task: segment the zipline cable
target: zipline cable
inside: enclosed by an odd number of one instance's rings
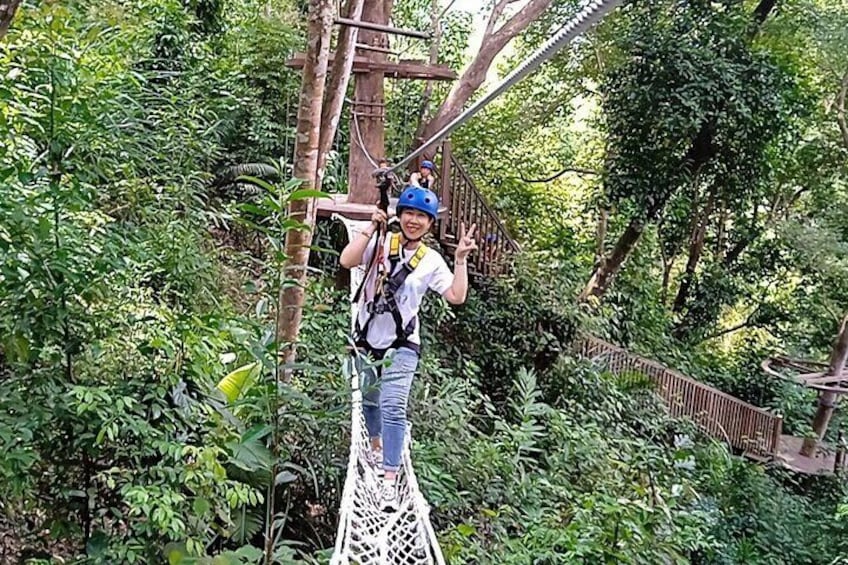
[[[535,70],[573,40],[587,31],[613,9],[623,0],[592,0],[551,38],[534,53],[515,69],[492,91],[471,106],[435,133],[418,148],[392,167],[395,170],[401,170],[419,156],[424,153],[426,149],[447,136],[451,132],[464,123],[501,94]]]

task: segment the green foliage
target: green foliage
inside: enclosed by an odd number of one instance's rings
[[[821,357],[827,353],[844,292],[846,215],[844,153],[831,109],[844,60],[844,9],[831,2],[788,5],[753,38],[741,4],[633,3],[463,129],[454,140],[457,152],[528,250],[508,277],[477,282],[467,305],[456,309],[430,299],[423,310],[425,350],[412,396],[415,464],[446,554],[459,563],[675,563],[829,563],[846,552],[845,492],[841,479],[806,480],[745,462],[665,413],[643,376],[614,377],[568,354],[578,329],[606,334],[748,401],[781,410],[789,432],[806,433],[813,404],[811,394],[761,375],[758,362],[778,348]],[[349,444],[349,391],[340,368],[349,327],[348,298],[328,281],[334,254],[316,250],[319,271],[308,287],[297,367],[278,367],[275,304],[282,285],[285,231],[304,227],[284,216],[288,201],[314,196],[289,179],[299,74],[281,64],[299,46],[303,2],[146,0],[136,4],[107,0],[93,4],[27,2],[0,47],[0,185],[0,450],[0,534],[20,559],[20,549],[82,563],[258,563],[269,539],[271,563],[326,562],[331,551]],[[609,237],[634,217],[647,216],[665,199],[602,307],[590,316],[570,305],[594,260],[596,211],[610,208]],[[425,83],[395,81],[388,90],[388,153],[403,153],[413,137],[424,99]],[[460,69],[473,17],[452,10],[443,16],[439,61]],[[706,217],[705,250],[681,310],[673,311],[673,295],[682,285],[693,217]],[[516,57],[538,44],[576,8],[562,0],[516,44]],[[395,25],[428,29],[431,2],[416,0],[395,5]],[[326,186],[343,183],[347,132],[341,132]],[[684,337],[708,341],[684,348],[668,334],[689,317]],[[392,47],[425,58],[427,44],[402,38]],[[686,158],[703,123],[710,126],[710,142]],[[723,340],[722,331],[744,321],[751,330]],[[435,85],[430,109],[445,96],[448,84]]]
[[[567,280],[560,265],[552,264],[547,268],[535,267],[528,261],[510,275],[502,278],[482,281],[477,290],[458,312],[455,321],[438,329],[439,341],[446,346],[441,353],[443,357],[454,359],[462,370],[479,374],[481,390],[498,402],[504,400],[512,386],[514,375],[523,367],[533,367],[543,379],[562,351],[567,348],[575,334],[576,313],[562,304],[562,291],[546,284],[557,277],[567,285]]]
[[[300,82],[300,73],[281,64],[303,43],[297,31],[298,19],[290,2],[280,1],[269,2],[247,1],[234,3],[232,27],[221,37],[217,65],[231,73],[237,80],[221,89],[221,94],[228,97],[230,101],[219,127],[228,151],[221,161],[226,164],[237,164],[275,160],[283,157],[290,166],[294,156],[295,128]]]
[[[255,378],[259,365],[257,361],[240,367],[229,373],[218,383],[217,387],[226,397],[229,402],[234,402],[244,390],[250,386]]]
[[[210,214],[203,197],[205,180],[225,150],[219,123],[235,99],[226,92],[240,81],[238,73],[219,64],[214,40],[201,37],[216,30],[196,26],[195,16],[214,5],[153,2],[127,9],[109,2],[97,13],[75,3],[26,7],[21,31],[12,30],[3,46],[4,68],[12,69],[0,87],[0,112],[12,140],[0,148],[0,171],[6,188],[0,210],[2,252],[5,258],[0,276],[0,327],[5,394],[0,402],[0,436],[10,452],[0,467],[4,513],[24,525],[27,519],[83,550],[94,563],[154,562],[166,541],[180,541],[191,555],[202,555],[211,541],[246,538],[245,510],[264,503],[255,475],[268,472],[268,453],[258,436],[208,396],[223,373],[218,356],[240,343],[246,328],[219,304],[218,268],[206,228]]]
[[[706,502],[721,509],[721,520],[715,523],[710,535],[720,542],[713,547],[694,556],[693,562],[723,564],[746,562],[758,563],[785,562],[810,564],[817,563],[831,563],[843,554],[844,549],[831,546],[828,539],[839,539],[844,524],[834,520],[831,501],[824,497],[816,497],[814,505],[809,495],[799,495],[783,489],[781,477],[772,478],[766,475],[758,468],[747,465],[740,461],[728,461],[727,465],[713,469],[704,478],[707,482],[702,486],[713,495]],[[828,489],[839,491],[842,487],[830,484]],[[737,488],[727,489],[726,484],[732,484]]]
[[[485,417],[477,416],[473,401],[450,378],[432,398],[432,409],[446,420],[454,420],[457,409],[465,413],[466,422],[460,427],[443,429],[440,435],[422,438],[417,463],[437,521],[448,519],[456,526],[445,530],[443,547],[451,559],[461,562],[486,562],[493,554],[506,563],[575,561],[608,562],[654,562],[667,558],[679,560],[687,548],[701,546],[707,520],[689,507],[695,496],[685,470],[675,470],[670,454],[637,437],[643,433],[619,420],[620,428],[607,428],[606,409],[636,410],[634,403],[615,391],[615,383],[574,364],[560,364],[555,372],[565,394],[573,386],[599,388],[600,404],[587,411],[584,404],[561,399],[555,406],[543,403],[533,372],[519,371],[505,414],[487,410]]]
[[[421,122],[431,117],[447,95],[452,84],[445,81],[435,81],[429,85],[424,81],[399,79],[387,81],[386,86],[386,158],[396,161],[405,156],[415,141],[415,136]],[[438,23],[438,46],[436,63],[461,72],[466,61],[464,57],[472,27],[472,15],[463,10],[454,9],[448,11],[442,6],[429,0],[405,0],[393,3],[392,22],[399,27],[434,33],[432,7],[436,7],[440,16]],[[398,36],[392,38],[392,48],[406,59],[430,61],[430,43],[420,39]],[[351,139],[355,140],[356,133],[351,131]]]

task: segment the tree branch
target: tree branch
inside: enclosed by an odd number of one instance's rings
[[[749,318],[744,321],[729,328],[724,329],[706,336],[702,340],[702,342],[718,338],[728,334],[733,333],[740,330],[745,328],[751,326],[751,319]]]
[[[456,0],[451,0],[439,14],[438,17],[439,20],[443,19],[444,17],[453,5],[455,4]]]
[[[567,167],[553,175],[545,178],[537,179],[528,179],[523,176],[519,176],[517,179],[527,183],[547,183],[555,180],[565,174],[571,172],[588,175],[599,175],[598,171],[595,170],[577,167]]]
[[[422,138],[427,139],[460,113],[470,98],[483,85],[487,73],[495,58],[511,40],[541,16],[553,0],[530,0],[526,5],[509,19],[503,26],[484,37],[478,52],[458,81],[454,85],[439,109],[423,130]],[[492,17],[498,9],[502,10],[510,3],[506,0],[500,0],[493,9]],[[490,18],[490,24],[494,21]]]
[[[525,29],[532,23],[537,20],[550,4],[552,0],[530,0],[526,6],[515,14],[502,26],[494,33],[497,35],[504,35],[507,37],[506,41],[508,42]]]
[[[760,0],[760,1],[754,11],[754,20],[758,27],[763,24],[776,5],[777,0]]]
[[[483,37],[483,43],[485,43],[488,38],[493,35],[497,22],[508,4],[509,4],[509,0],[499,0],[494,6],[489,18]]]
[[[21,0],[0,0],[0,40],[4,37],[12,21],[21,2]]]

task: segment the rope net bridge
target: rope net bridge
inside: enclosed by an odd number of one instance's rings
[[[382,478],[377,469],[370,461],[370,441],[363,417],[359,375],[353,357],[348,357],[345,364],[345,376],[349,378],[352,386],[351,443],[345,483],[343,488],[335,548],[330,565],[431,565],[444,565],[444,560],[429,518],[429,507],[419,488],[410,457],[410,427],[408,424],[402,455],[402,463],[398,475],[398,511],[387,513],[380,508],[380,490]],[[351,220],[335,214],[334,218],[344,223],[351,241],[369,222]],[[351,270],[351,294],[359,287],[365,273],[362,267]],[[352,304],[352,320],[356,319],[357,304]]]

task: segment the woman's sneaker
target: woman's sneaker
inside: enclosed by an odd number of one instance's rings
[[[380,509],[385,512],[395,512],[398,510],[399,504],[397,484],[397,480],[383,480],[380,495]]]
[[[368,449],[366,456],[366,461],[374,470],[378,475],[382,476],[384,472],[383,465],[383,453],[382,449],[376,450],[372,449]]]

